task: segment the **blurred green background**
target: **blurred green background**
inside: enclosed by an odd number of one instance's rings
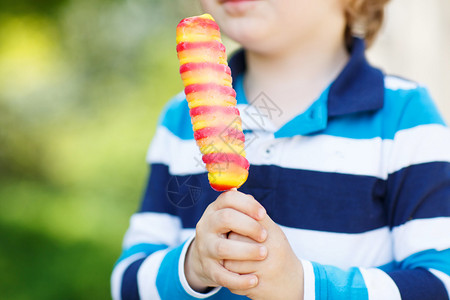
[[[0,2],[0,283],[1,299],[110,299],[109,279],[113,264],[120,254],[121,242],[130,216],[138,207],[148,170],[144,159],[160,112],[167,100],[182,89],[175,49],[175,27],[182,16],[197,13],[196,1],[118,0],[17,0]]]
[[[197,0],[15,0],[0,0],[0,299],[110,299],[109,277],[114,263],[120,253],[121,241],[131,215],[138,207],[148,172],[145,155],[154,131],[159,113],[167,100],[182,89],[175,49],[175,27],[180,19],[199,12]],[[450,77],[449,62],[434,62],[429,59],[446,57],[450,43],[448,26],[437,26],[442,30],[433,41],[427,26],[448,21],[444,14],[439,19],[434,11],[446,11],[448,0],[431,2],[400,0],[393,3],[387,28],[370,54],[376,62],[391,72],[425,82],[430,86],[446,116],[450,116],[449,102],[450,90],[446,83]],[[420,47],[404,47],[406,43],[424,40],[431,44],[439,42],[441,54],[432,56]],[[423,33],[408,38],[404,33],[409,31],[408,22],[402,22],[401,16],[416,20]],[[411,14],[422,14],[428,10],[428,18],[412,18]],[[398,60],[406,53],[412,53],[408,60]],[[396,48],[400,55],[391,55]],[[235,46],[226,41],[231,50]],[[423,61],[423,66],[412,62]],[[418,69],[407,69],[419,65]]]

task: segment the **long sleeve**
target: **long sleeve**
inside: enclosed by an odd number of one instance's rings
[[[187,106],[184,95],[180,94],[169,102],[161,115],[158,126],[147,155],[147,161],[151,169],[147,185],[140,208],[130,219],[130,224],[123,241],[123,251],[113,270],[111,278],[111,290],[113,298],[125,300],[132,299],[215,299],[241,299],[242,297],[232,294],[225,288],[216,288],[204,294],[196,292],[190,288],[185,277],[184,268],[185,255],[195,234],[195,226],[207,206],[219,195],[209,187],[206,171],[201,163],[201,156],[194,139]]]
[[[450,131],[437,112],[425,89],[419,88],[404,107],[394,139],[385,142],[385,153],[388,158],[386,168],[388,174],[385,183],[385,204],[392,240],[394,262],[375,268],[363,268],[355,267],[344,270],[339,268],[314,262],[304,261],[305,271],[305,300],[316,299],[406,299],[410,300],[429,299],[448,299],[450,292]]]

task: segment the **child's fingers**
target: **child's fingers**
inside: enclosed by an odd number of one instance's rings
[[[212,279],[217,285],[225,287],[231,290],[246,290],[255,287],[258,283],[258,276],[251,274],[246,275],[242,275],[235,273],[231,272],[224,268],[220,265],[218,265],[217,270],[213,271],[211,275]]]
[[[234,232],[230,232],[227,237],[228,239],[238,241],[249,243],[257,243],[256,241],[246,236],[241,235]]]
[[[232,190],[221,194],[213,204],[216,210],[219,210],[223,208],[232,208],[243,213],[248,215],[256,220],[262,220],[266,214],[266,211],[263,206],[250,195],[244,194],[240,192]]]
[[[236,210],[229,208],[225,208],[216,212],[212,218],[211,221],[212,228],[218,233],[227,233],[231,231],[248,237],[258,242],[263,242],[267,237],[267,232],[262,225],[252,218]]]
[[[226,260],[223,262],[223,266],[228,270],[235,273],[243,274],[247,274],[254,273],[258,271],[258,262],[254,261],[246,261],[230,260]]]
[[[213,243],[209,244],[209,251],[211,256],[218,260],[239,260],[254,261],[263,260],[267,255],[267,250],[266,246],[260,244],[254,243],[251,244],[243,242],[220,238]]]

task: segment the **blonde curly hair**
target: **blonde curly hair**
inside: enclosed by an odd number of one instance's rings
[[[351,44],[353,36],[362,37],[365,39],[367,48],[371,46],[382,25],[384,17],[384,7],[390,0],[346,0],[345,15],[346,20],[345,37],[347,45]]]

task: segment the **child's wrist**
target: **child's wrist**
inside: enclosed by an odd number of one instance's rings
[[[193,245],[195,241],[195,239],[194,239],[188,249],[186,253],[186,255],[184,269],[186,279],[190,287],[195,291],[200,293],[204,293],[209,292],[211,288],[201,282],[200,278],[196,273],[193,267],[194,264],[192,263],[193,255]]]

